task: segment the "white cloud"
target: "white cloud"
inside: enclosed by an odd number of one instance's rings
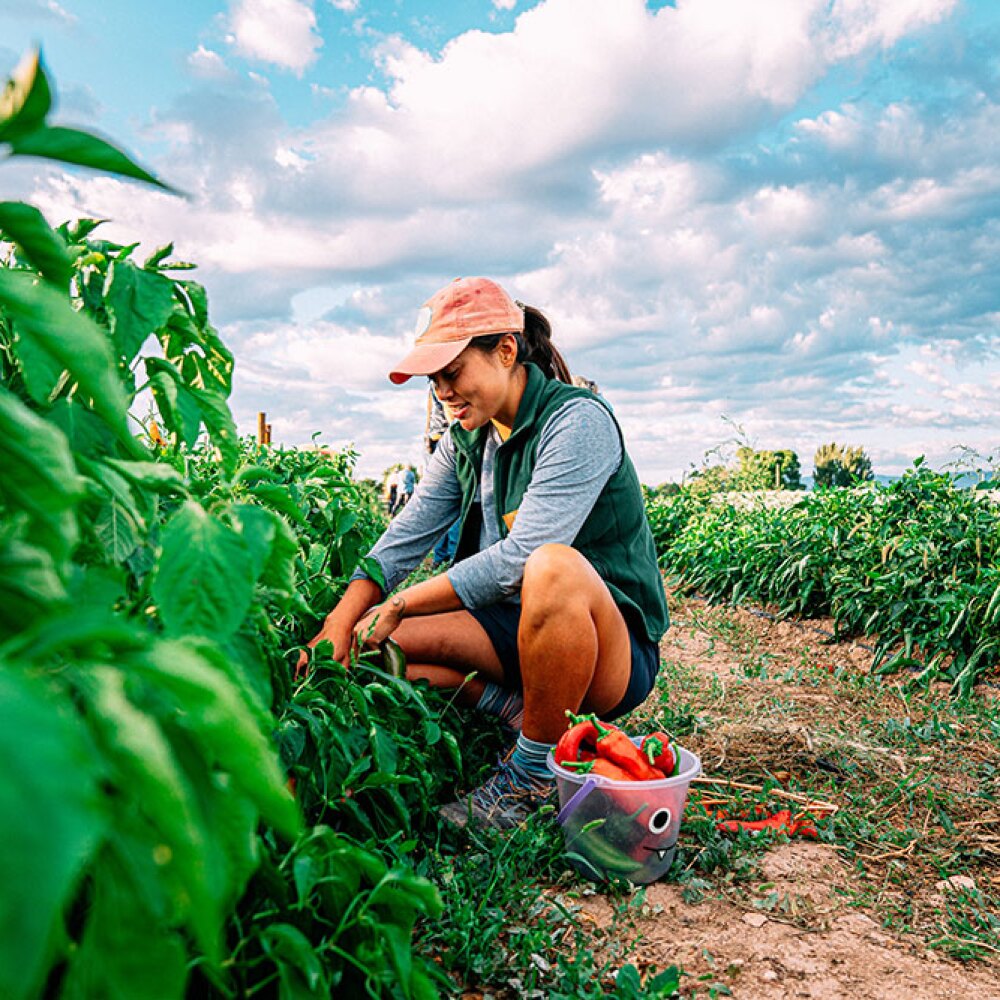
[[[343,12],[350,13],[356,11],[359,5],[359,0],[328,0],[329,3],[335,8]]]
[[[218,53],[200,44],[197,49],[188,56],[187,63],[195,77],[201,79],[225,79],[230,73],[223,59]]]
[[[79,22],[79,18],[69,12],[59,3],[54,0],[13,0],[2,5],[2,13],[6,16],[13,16],[25,19],[36,19],[46,21],[54,21],[66,26],[76,26]]]
[[[108,237],[177,243],[179,255],[196,260],[237,354],[237,412],[249,422],[260,398],[275,408],[274,427],[305,442],[314,428],[356,437],[366,462],[383,460],[400,441],[420,442],[422,393],[387,389],[384,375],[410,333],[415,305],[457,273],[490,273],[521,299],[545,308],[574,369],[597,380],[616,408],[646,481],[676,476],[726,433],[721,413],[743,420],[764,445],[797,447],[805,467],[820,441],[850,438],[888,457],[918,445],[945,453],[957,440],[984,441],[999,418],[975,366],[996,365],[999,308],[991,280],[1000,248],[1000,109],[983,91],[963,101],[946,71],[934,104],[914,96],[879,106],[857,85],[854,100],[821,105],[807,119],[794,105],[839,60],[876,56],[881,47],[944,16],[951,4],[691,1],[651,12],[641,0],[546,0],[520,15],[512,32],[461,34],[435,55],[395,37],[376,49],[385,84],[358,88],[305,128],[288,127],[270,87],[222,76],[159,112],[149,131],[171,148],[164,175],[194,195],[189,203],[112,180],[76,175],[42,185],[39,198],[61,218],[77,213],[114,216]],[[298,3],[300,44],[269,60],[302,72],[319,46],[313,7]],[[350,295],[304,311],[303,289],[353,289]],[[191,57],[207,71],[223,60],[201,48]],[[274,10],[260,3],[232,6],[234,46],[236,14]],[[951,366],[938,386],[926,375],[944,360]],[[774,136],[797,117],[784,145]]]
[[[826,45],[830,58],[837,60],[854,56],[871,47],[889,48],[901,38],[917,29],[944,20],[954,9],[958,0],[835,0],[826,34]]]
[[[317,30],[316,15],[309,0],[235,0],[230,8],[228,22],[230,33],[227,39],[239,55],[272,64],[300,75],[316,58],[323,41]]]

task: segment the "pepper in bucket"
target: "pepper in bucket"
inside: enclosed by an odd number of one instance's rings
[[[630,738],[624,731],[593,716],[570,715],[570,726],[551,752],[550,766],[555,773],[561,809],[557,818],[562,826],[568,858],[575,868],[593,879],[626,878],[635,883],[650,883],[667,872],[674,857],[681,819],[690,782],[701,770],[697,756],[671,742],[666,733],[658,732],[639,738]]]

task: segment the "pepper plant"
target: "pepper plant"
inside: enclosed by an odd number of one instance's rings
[[[367,542],[364,507],[346,511],[348,459],[311,458],[313,476],[292,473],[288,482],[247,457],[227,405],[234,361],[208,320],[206,294],[165,246],[138,264],[132,247],[97,239],[94,220],[54,228],[29,204],[0,203],[0,236],[7,251],[0,273],[0,694],[0,761],[7,777],[0,795],[0,992],[4,996],[183,996],[194,968],[221,995],[231,995],[236,980],[281,981],[283,991],[324,996],[349,967],[372,994],[426,995],[432,988],[422,962],[409,959],[409,935],[416,915],[435,912],[436,893],[430,884],[323,827],[307,828],[287,783],[287,732],[276,742],[274,705],[291,699],[282,642],[308,630],[309,601],[347,576]],[[0,100],[0,139],[10,154],[44,156],[161,184],[104,140],[49,124],[52,90],[37,53],[23,63]],[[252,972],[231,973],[240,962],[227,951],[234,914],[266,858],[288,862],[280,877],[307,896],[303,858],[315,865],[335,946],[303,964],[295,922],[271,920],[259,930]],[[135,413],[144,388],[152,391],[154,420]],[[329,529],[325,545],[316,539],[321,521]],[[299,581],[310,580],[315,592],[300,593]],[[271,623],[285,615],[286,632]]]
[[[699,592],[713,600],[752,601],[772,607],[779,615],[832,616],[839,633],[874,637],[873,668],[884,671],[913,669],[924,679],[947,679],[963,693],[1000,659],[1000,519],[997,508],[982,492],[957,488],[949,476],[929,470],[920,459],[899,481],[850,490],[832,489],[805,494],[792,506],[778,507],[682,494],[650,500],[648,510],[662,565],[685,590]]]

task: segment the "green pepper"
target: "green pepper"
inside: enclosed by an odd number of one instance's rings
[[[405,654],[400,645],[391,638],[387,638],[378,646],[381,654],[383,669],[392,676],[401,679],[405,678],[406,672],[406,659]]]

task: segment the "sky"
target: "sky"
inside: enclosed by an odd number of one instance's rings
[[[809,474],[819,444],[863,445],[880,475],[898,475],[919,456],[942,469],[969,449],[1000,457],[1000,6],[993,0],[561,0],[195,0],[169,5],[138,0],[0,0],[0,70],[9,71],[29,47],[40,45],[59,100],[52,120],[107,135],[187,197],[33,159],[3,162],[4,197],[31,200],[55,223],[82,216],[109,219],[99,234],[147,250],[171,241],[209,291],[211,317],[237,358],[232,404],[241,433],[255,432],[257,411],[267,411],[275,443],[354,446],[360,474],[377,476],[394,461],[421,462],[426,380],[393,388],[386,373],[408,348],[420,304],[455,276],[485,274],[547,314],[571,370],[596,381],[617,415],[642,482],[680,481],[710,453],[727,455],[736,439],[758,448],[792,448]]]

